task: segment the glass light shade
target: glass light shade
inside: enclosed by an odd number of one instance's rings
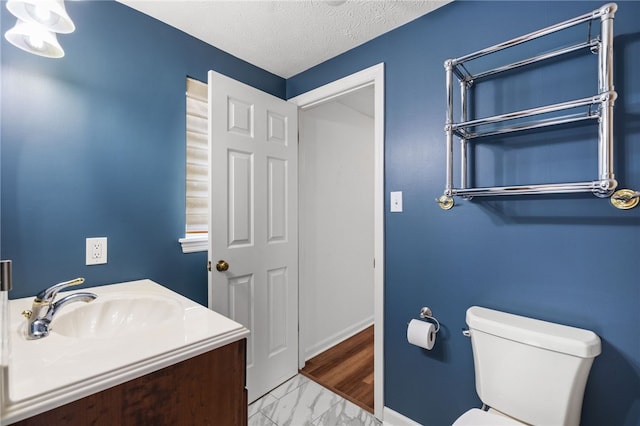
[[[66,11],[64,4],[64,0],[7,0],[7,8],[11,13],[22,21],[36,23],[44,26],[50,31],[58,33],[70,33],[75,30],[75,26]]]
[[[64,56],[64,51],[58,42],[55,33],[47,30],[43,27],[37,24],[22,21],[18,19],[16,25],[5,33],[5,38],[13,45],[27,52],[42,56],[52,58],[60,58]]]

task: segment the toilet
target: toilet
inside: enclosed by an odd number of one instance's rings
[[[480,307],[474,306],[467,309],[466,318],[472,345],[475,373],[476,392],[487,410],[475,408],[466,412],[454,422],[454,426],[550,425],[579,426],[584,390],[594,358],[601,353],[601,342],[599,337],[591,331],[534,319]]]

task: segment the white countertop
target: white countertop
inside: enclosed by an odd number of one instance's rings
[[[25,339],[26,320],[20,313],[31,308],[33,297],[9,301],[11,356],[9,366],[9,400],[2,408],[1,424],[8,424],[43,412],[209,351],[244,338],[250,333],[245,327],[150,280],[142,280],[124,283],[88,288],[80,288],[72,292],[60,293],[57,300],[66,294],[79,291],[88,291],[97,294],[99,300],[134,298],[147,296],[169,300],[180,309],[171,309],[172,318],[144,326],[144,332],[126,333],[117,336],[73,337],[62,335],[55,331],[56,317],[52,323],[52,331],[49,336],[36,340]],[[80,302],[64,306],[57,315],[58,319],[86,304]],[[163,309],[164,304],[159,303],[159,310]]]

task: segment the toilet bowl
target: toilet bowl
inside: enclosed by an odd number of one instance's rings
[[[530,318],[475,306],[467,310],[466,321],[469,327],[474,361],[476,392],[485,406],[490,407],[487,411],[476,408],[467,411],[454,422],[454,426],[542,425],[579,426],[584,391],[591,366],[595,357],[601,353],[601,343],[599,337],[591,331]]]
[[[526,426],[526,424],[504,415],[498,413],[494,410],[491,409],[486,411],[476,408],[472,409],[467,411],[454,422],[452,426]]]

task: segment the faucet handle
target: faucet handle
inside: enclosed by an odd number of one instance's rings
[[[78,285],[84,283],[85,279],[80,277],[75,279],[68,281],[58,283],[38,293],[33,303],[39,303],[46,304],[51,303],[59,291],[69,286]]]

